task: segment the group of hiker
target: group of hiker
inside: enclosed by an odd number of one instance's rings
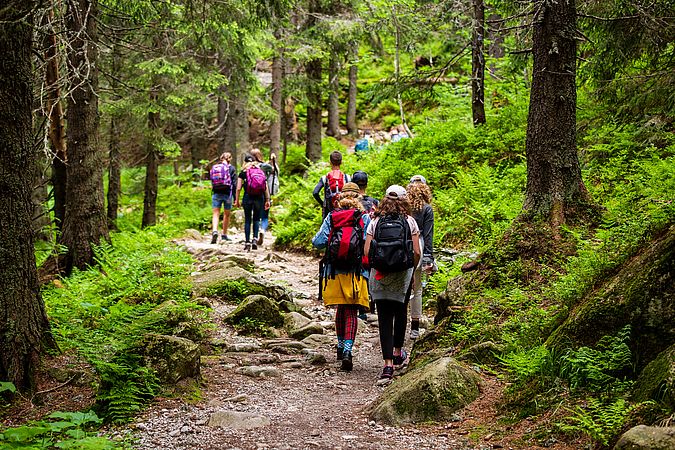
[[[233,207],[242,207],[244,212],[245,251],[256,250],[258,245],[262,245],[268,226],[270,209],[272,196],[279,191],[279,169],[276,159],[276,155],[271,154],[269,161],[265,162],[261,150],[253,149],[245,156],[242,168],[237,177],[236,168],[231,163],[232,155],[228,152],[222,154],[217,162],[210,170],[210,178],[212,185],[212,225],[211,244],[215,244],[218,240],[218,228],[220,220],[221,208],[223,212],[221,242],[231,241],[227,234],[229,226],[230,212]]]
[[[378,383],[386,383],[393,378],[395,369],[405,365],[408,356],[404,348],[407,325],[407,312],[410,305],[411,323],[410,339],[419,338],[422,307],[422,272],[431,273],[435,270],[432,245],[434,219],[431,205],[431,191],[422,175],[414,175],[407,186],[393,185],[388,187],[381,202],[367,195],[368,175],[362,171],[356,171],[351,178],[340,170],[342,155],[336,150],[330,156],[331,170],[319,180],[312,194],[323,208],[323,223],[311,242],[317,249],[325,249],[325,256],[320,263],[320,297],[326,306],[336,306],[335,321],[337,340],[337,359],[342,370],[351,371],[353,367],[353,349],[360,311],[377,311],[381,350],[384,364]]]
[[[410,307],[410,340],[419,338],[422,309],[422,276],[436,271],[433,255],[433,239],[434,217],[431,191],[423,175],[413,175],[406,187],[394,185],[388,187],[383,198],[379,200],[367,195],[368,174],[357,170],[351,177],[341,171],[342,155],[338,150],[330,154],[331,170],[319,180],[313,191],[313,196],[322,208],[323,223],[311,242],[318,249],[325,249],[325,256],[321,259],[319,298],[328,306],[336,306],[335,321],[337,340],[337,358],[343,371],[351,371],[353,367],[353,349],[360,314],[376,311],[382,355],[384,364],[378,383],[386,383],[393,378],[395,370],[406,364],[408,356],[404,348]],[[223,214],[221,242],[230,241],[228,234],[230,209],[242,206],[244,212],[245,251],[255,250],[262,243],[267,229],[271,198],[279,189],[279,170],[274,153],[266,163],[260,150],[255,149],[245,156],[242,170],[237,174],[229,153],[224,153],[210,171],[213,193],[212,245],[217,242],[221,207]]]

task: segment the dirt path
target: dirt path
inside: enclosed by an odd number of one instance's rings
[[[376,323],[360,322],[354,353],[354,370],[348,373],[339,371],[334,352],[335,333],[331,328],[332,312],[317,302],[318,276],[318,260],[309,256],[273,251],[270,244],[271,237],[256,251],[243,253],[243,236],[233,235],[233,242],[211,245],[208,238],[183,240],[179,242],[200,259],[198,270],[206,270],[220,258],[233,254],[250,258],[255,263],[255,274],[288,285],[299,305],[326,328],[327,340],[318,346],[318,352],[325,357],[326,363],[316,365],[310,362],[307,355],[279,350],[279,341],[240,336],[222,322],[223,317],[232,309],[232,305],[215,303],[213,318],[217,325],[216,338],[226,343],[221,354],[203,357],[201,399],[192,403],[176,399],[159,399],[133,424],[140,449],[343,449],[352,448],[375,449],[443,449],[510,448],[506,445],[470,441],[469,434],[475,414],[488,414],[492,406],[481,405],[482,411],[464,411],[458,414],[455,422],[440,425],[397,428],[385,427],[370,421],[362,410],[385,389],[374,384],[382,367]],[[485,376],[484,396],[494,395],[495,380]],[[230,425],[214,426],[218,419]]]

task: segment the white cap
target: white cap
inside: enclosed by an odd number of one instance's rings
[[[426,184],[426,180],[424,176],[420,175],[414,175],[410,180],[409,184],[416,183],[421,183]]]
[[[397,199],[401,198],[406,197],[406,192],[405,188],[399,185],[391,185],[393,186],[388,187],[385,194],[386,197],[392,199]]]

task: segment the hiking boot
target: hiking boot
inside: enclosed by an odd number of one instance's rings
[[[353,367],[352,358],[352,356],[351,352],[343,352],[341,365],[340,370],[347,371],[351,371]]]
[[[404,365],[406,362],[408,356],[405,350],[402,349],[400,355],[396,356],[393,357],[393,362],[394,366],[400,367]]]
[[[219,232],[216,231],[212,232],[211,243],[211,244],[215,244],[217,241],[218,237],[218,233]]]
[[[394,375],[394,367],[392,366],[385,366],[383,369],[381,374],[376,384],[379,385],[383,385],[387,384],[391,382]]]
[[[341,361],[343,359],[344,349],[338,347],[336,353],[336,357],[337,361]]]
[[[231,237],[230,239],[226,234],[222,234],[224,235],[221,235],[221,242],[227,242],[232,241]]]
[[[262,245],[264,240],[264,233],[265,232],[261,231],[258,236],[257,241],[257,245]]]
[[[251,251],[251,243],[249,242],[245,242],[244,249],[244,251]]]
[[[252,249],[255,250],[257,250],[258,247],[255,241],[250,245],[252,245]]]

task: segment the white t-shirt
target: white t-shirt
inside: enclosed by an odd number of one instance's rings
[[[417,223],[413,217],[408,215],[407,220],[412,236],[419,235],[420,232]],[[367,235],[374,236],[376,226],[379,221],[379,216],[369,223],[367,230]]]

